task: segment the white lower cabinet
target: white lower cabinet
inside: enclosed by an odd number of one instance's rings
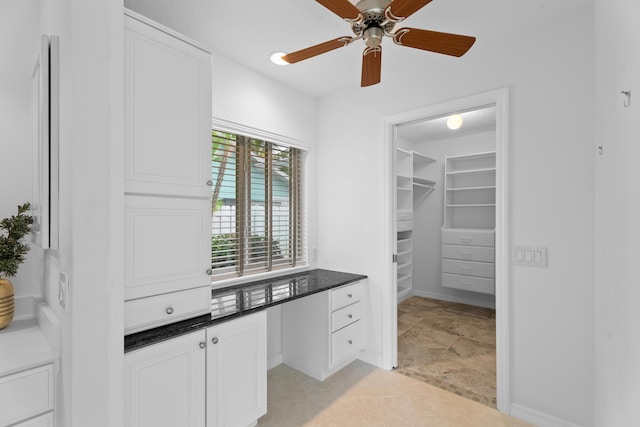
[[[357,353],[365,347],[365,321],[364,316],[365,296],[365,282],[361,281],[316,294],[286,303],[282,307],[282,357],[285,364],[312,377],[322,381],[356,358]]]
[[[19,425],[31,426],[30,421],[35,421],[35,416],[53,419],[54,403],[54,364],[48,364],[42,366],[0,377],[0,426]],[[33,425],[53,425],[53,421],[49,424],[37,423]]]
[[[15,425],[11,427],[55,427],[55,420],[53,412],[48,413],[43,415]]]
[[[266,310],[246,316],[130,352],[125,355],[126,390],[125,397],[125,426],[130,427],[243,427],[251,425],[266,412]]]
[[[181,336],[125,354],[126,391],[125,396],[125,427],[205,427],[206,357],[206,334],[204,329],[196,332]]]
[[[267,381],[266,310],[256,313],[210,327],[206,330],[208,343],[207,352],[207,427],[245,427],[252,424],[267,411]]]

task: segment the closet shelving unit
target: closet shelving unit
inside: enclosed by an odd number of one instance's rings
[[[436,160],[417,152],[397,147],[396,152],[396,195],[397,267],[398,303],[411,295],[413,286],[413,239],[414,205],[424,200],[435,188],[436,182],[428,178],[430,164]]]
[[[444,222],[442,230],[442,286],[464,290],[491,294],[495,294],[495,218],[496,196],[496,152],[485,152],[456,156],[446,156],[445,161]]]

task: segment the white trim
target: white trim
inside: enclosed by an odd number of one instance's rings
[[[382,368],[382,369],[391,370],[391,368],[387,368],[383,366],[382,358],[378,355],[365,350],[364,350],[359,353],[357,358],[362,361],[371,365]]]
[[[248,126],[219,118],[213,117],[212,120],[212,125],[213,129],[242,135],[275,143],[284,145],[302,150],[309,151],[309,144],[305,142],[293,138]]]
[[[385,247],[387,259],[391,260],[393,255],[395,227],[395,215],[393,203],[394,185],[393,169],[395,125],[409,123],[433,117],[441,117],[456,112],[474,109],[490,105],[496,105],[496,162],[497,170],[496,183],[497,187],[496,200],[496,321],[497,409],[508,414],[511,408],[510,395],[510,320],[511,314],[509,308],[509,258],[508,254],[510,225],[508,204],[508,160],[509,110],[508,105],[509,91],[507,87],[396,114],[386,117],[383,121],[384,142],[383,147],[383,173],[387,178],[384,200],[386,208],[384,225]],[[383,286],[382,299],[382,352],[383,366],[397,366],[397,300],[395,270],[395,264],[390,262],[386,264],[388,286]]]
[[[414,289],[412,293],[416,296],[433,299],[469,305],[486,308],[495,309],[496,306],[494,302],[479,301],[475,299],[449,295],[443,294]]]
[[[542,412],[537,411],[519,404],[511,404],[511,416],[533,424],[539,427],[580,427],[580,425],[558,418]]]
[[[278,366],[283,363],[283,358],[282,354],[279,354],[268,358],[267,363],[267,370],[270,370]]]

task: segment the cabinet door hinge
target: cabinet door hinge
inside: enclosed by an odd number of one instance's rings
[[[392,258],[392,262],[395,263],[397,263],[398,259],[398,258],[397,254],[393,254]]]

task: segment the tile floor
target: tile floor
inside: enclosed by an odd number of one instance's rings
[[[268,374],[268,413],[257,421],[259,427],[333,426],[338,427],[397,427],[412,426],[445,427],[530,427],[531,425],[515,418],[503,414],[494,409],[393,371],[386,371],[357,360],[322,382],[311,378],[283,364],[271,369]]]
[[[415,378],[467,398],[495,408],[496,404],[496,373],[495,310],[467,305],[424,298],[413,296],[398,305],[398,366],[396,372]]]

